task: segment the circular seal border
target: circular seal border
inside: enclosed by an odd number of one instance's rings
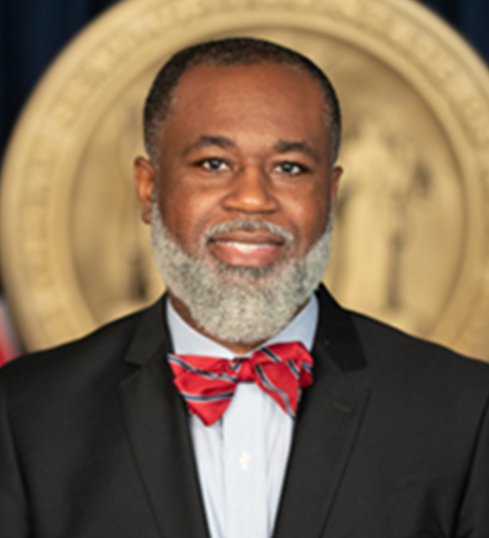
[[[133,71],[141,57],[158,59],[163,51],[171,53],[188,44],[220,34],[268,26],[313,29],[355,44],[360,44],[402,74],[431,98],[430,104],[439,118],[448,123],[464,177],[474,177],[466,204],[470,207],[469,237],[460,278],[471,281],[471,286],[456,291],[433,338],[449,333],[454,335],[449,343],[466,352],[480,356],[488,355],[489,339],[485,334],[485,320],[489,314],[489,276],[484,205],[489,177],[489,79],[486,67],[460,37],[429,11],[410,0],[169,0],[128,0],[113,7],[78,36],[54,63],[40,83],[24,111],[10,143],[2,174],[1,211],[1,251],[2,271],[8,297],[28,348],[46,347],[83,334],[94,328],[94,322],[78,287],[70,253],[69,236],[67,232],[69,196],[72,186],[66,178],[80,148],[75,147],[73,132],[89,132],[86,110],[103,109],[111,100],[114,86],[123,87],[126,72]]]

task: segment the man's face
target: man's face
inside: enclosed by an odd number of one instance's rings
[[[139,158],[135,166],[138,191],[144,220],[149,223],[153,187],[164,224],[173,238],[191,258],[200,256],[236,267],[266,268],[289,258],[301,259],[325,231],[331,202],[335,197],[341,169],[332,167],[331,137],[325,121],[326,111],[324,98],[318,83],[306,74],[294,68],[267,63],[247,66],[199,66],[191,69],[183,75],[176,90],[170,114],[163,128],[156,170],[149,162]],[[210,238],[205,235],[209,229],[226,222],[244,219],[254,222],[267,221],[280,227],[291,235],[293,241],[289,243],[271,231],[236,230],[219,233]]]

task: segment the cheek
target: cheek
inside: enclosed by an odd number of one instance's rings
[[[329,205],[326,196],[322,193],[314,192],[313,196],[307,197],[296,198],[288,205],[289,221],[293,229],[293,233],[297,240],[298,255],[303,256],[309,249],[322,235],[326,228],[329,211]]]
[[[171,234],[188,253],[197,252],[201,245],[203,233],[211,226],[212,217],[218,206],[218,200],[208,192],[204,193],[201,189],[188,186],[183,177],[179,180],[173,180],[160,189],[159,202],[163,221]]]

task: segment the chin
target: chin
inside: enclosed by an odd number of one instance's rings
[[[325,271],[330,250],[331,234],[329,227],[317,242],[312,246],[307,254],[298,260],[289,255],[260,267],[240,266],[231,265],[218,259],[208,251],[203,253],[196,259],[189,257],[167,231],[156,208],[152,215],[151,232],[155,264],[168,288],[187,308],[194,321],[206,333],[222,341],[239,344],[251,344],[269,339],[286,326],[298,311],[309,299],[319,284]]]

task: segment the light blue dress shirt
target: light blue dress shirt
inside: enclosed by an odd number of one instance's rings
[[[190,426],[202,494],[211,538],[271,538],[283,484],[293,433],[294,421],[267,395],[255,383],[240,383],[231,403],[221,419],[212,426],[205,426],[196,415],[189,416]],[[236,356],[232,351],[197,332],[178,315],[168,300],[167,302],[167,318],[175,353],[200,355],[232,359]],[[300,341],[310,351],[312,346],[318,318],[318,302],[314,295],[304,309],[277,335],[263,345],[281,342]]]

